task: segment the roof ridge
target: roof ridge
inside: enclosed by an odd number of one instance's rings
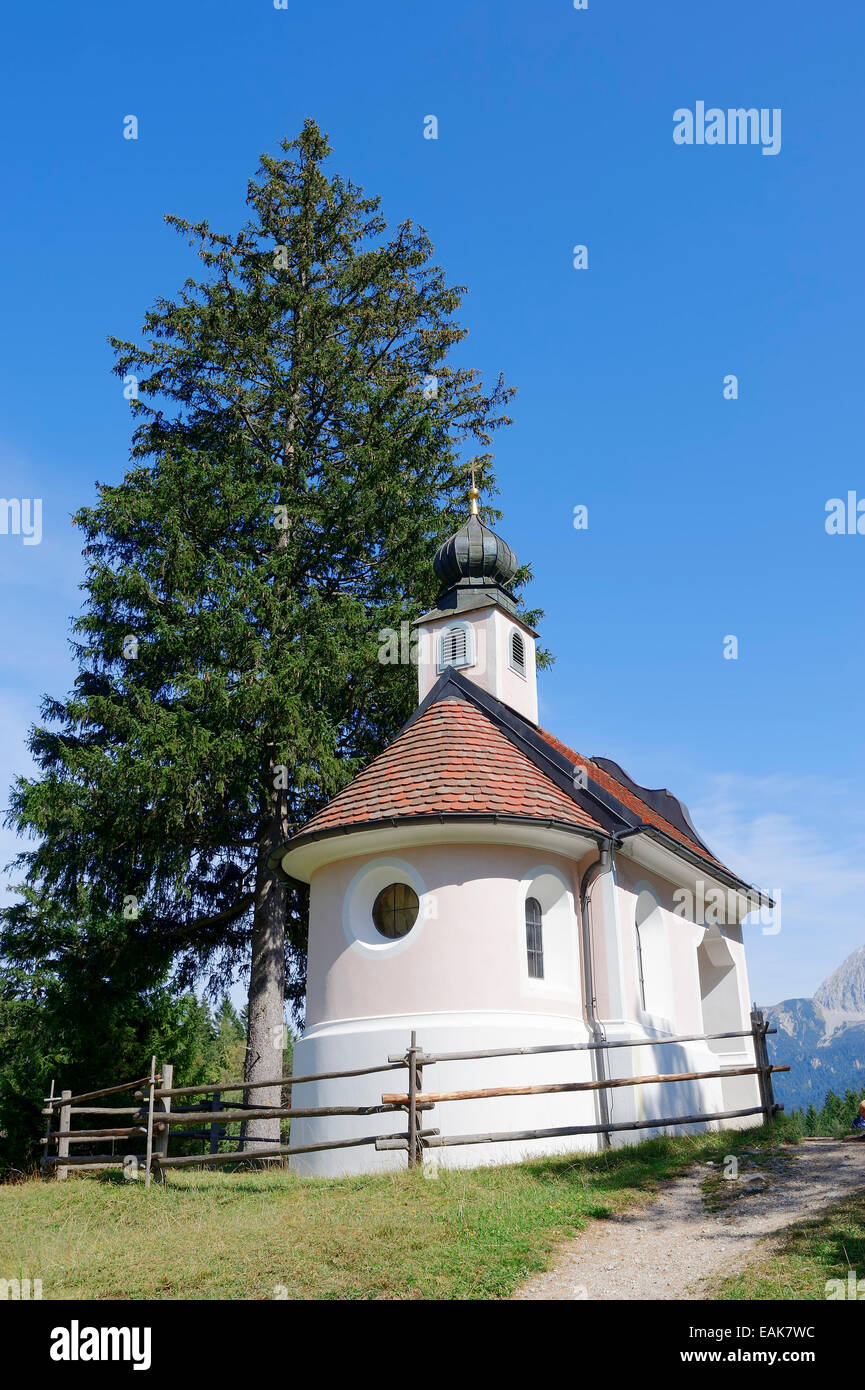
[[[455,669],[448,667],[443,673],[404,729],[434,701],[440,700],[449,685],[457,696],[472,703],[550,780],[584,811],[597,818],[596,806],[600,806],[608,822],[604,827],[611,836],[634,831],[633,812],[629,815],[627,806],[613,796],[614,805],[589,787],[576,787],[574,780],[575,767],[558,765],[550,756],[550,741],[540,727],[532,723]],[[570,759],[561,754],[563,761],[582,761],[569,749]],[[597,804],[590,809],[582,804],[585,798]],[[567,748],[556,740],[562,750]]]
[[[677,840],[689,845],[691,849],[721,868],[728,868],[708,848],[695,830],[686,833],[658,809],[640,795],[635,782],[632,786],[622,782],[597,759],[578,754],[561,740],[546,730],[540,730],[542,736],[553,745],[565,750],[577,759],[583,761],[599,771],[603,777],[620,787],[649,812],[655,823],[662,822],[668,834]],[[664,790],[672,799],[678,801],[673,794]],[[642,788],[645,792],[652,789]]]

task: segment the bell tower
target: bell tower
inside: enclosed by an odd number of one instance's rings
[[[433,562],[436,575],[444,585],[434,608],[414,622],[417,634],[419,702],[424,698],[448,666],[456,670],[535,725],[538,719],[535,645],[537,634],[518,616],[516,600],[509,586],[518,568],[517,557],[507,543],[481,522],[478,513],[478,491],[473,482],[470,491],[470,515],[464,525],[438,548]]]

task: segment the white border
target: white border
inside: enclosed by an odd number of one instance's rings
[[[350,948],[369,959],[396,955],[409,948],[419,939],[428,916],[428,909],[431,901],[425,882],[414,865],[395,857],[380,857],[368,862],[355,873],[346,890],[343,901],[342,922],[344,932]],[[377,930],[372,918],[372,906],[378,893],[393,882],[402,882],[413,888],[419,899],[418,917],[415,924],[405,936],[393,939],[385,937]]]

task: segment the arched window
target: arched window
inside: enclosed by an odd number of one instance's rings
[[[667,1018],[672,1018],[672,968],[663,913],[659,903],[652,892],[645,889],[638,894],[635,906],[635,947],[640,1008],[646,1013]]]
[[[716,924],[707,928],[697,953],[703,1024],[705,1033],[737,1031],[743,1027],[743,1011],[740,999],[739,983],[735,959],[731,951],[729,939]],[[711,1051],[719,1054],[741,1051],[745,1045],[743,1039],[715,1039],[708,1044]]]
[[[525,645],[522,635],[514,629],[511,633],[510,644],[510,663],[513,669],[517,671],[521,675],[525,674]]]
[[[447,667],[463,667],[472,664],[472,652],[471,631],[465,623],[446,628],[440,639],[439,669],[443,670]]]
[[[640,926],[639,921],[635,921],[635,928],[638,983],[641,1009],[645,1012],[647,1010],[646,997],[645,976],[643,958],[643,952]]]
[[[541,905],[536,898],[528,897],[525,905],[526,939],[528,970],[529,978],[544,979],[543,946],[543,925]]]

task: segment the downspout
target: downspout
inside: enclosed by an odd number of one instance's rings
[[[592,1042],[605,1042],[605,1034],[597,1013],[597,1004],[590,918],[589,897],[594,881],[612,866],[612,840],[605,840],[599,846],[599,857],[588,866],[582,877],[579,891],[583,954],[584,995],[587,1020],[592,1032]],[[594,1080],[603,1081],[607,1076],[605,1051],[599,1048],[592,1052]],[[602,1088],[598,1093],[601,1124],[610,1124],[609,1094]],[[603,1131],[601,1148],[611,1148],[611,1137],[608,1131]]]

